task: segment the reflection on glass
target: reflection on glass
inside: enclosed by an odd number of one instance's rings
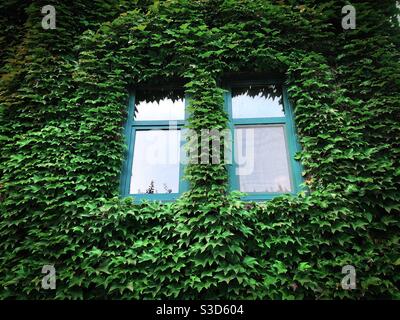
[[[237,173],[239,180],[240,191],[252,193],[255,192],[291,192],[291,187],[287,152],[284,133],[284,127],[277,125],[271,125],[269,126],[235,127],[235,159],[237,166]]]
[[[245,118],[281,117],[285,116],[283,111],[282,96],[281,91],[275,86],[268,86],[270,87],[236,88],[232,89],[232,114],[234,119]]]
[[[184,120],[184,98],[175,99],[167,98],[164,98],[152,101],[144,100],[138,100],[136,104],[136,111],[134,119],[138,121],[145,120]]]
[[[130,194],[175,193],[179,193],[179,187],[180,137],[180,130],[137,130],[135,136],[135,141],[130,190]]]

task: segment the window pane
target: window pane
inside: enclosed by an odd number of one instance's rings
[[[136,107],[135,117],[134,119],[139,121],[142,120],[184,120],[184,99],[177,97],[166,97],[155,99],[150,99],[146,97],[141,98],[138,94],[135,107]]]
[[[179,193],[179,188],[180,130],[137,130],[135,136],[135,141],[130,190],[130,194],[159,193]]]
[[[243,118],[252,118],[275,117],[285,117],[282,102],[282,94],[280,89],[276,86],[269,86],[267,87],[258,87],[236,88],[232,89],[232,115],[234,119]]]
[[[235,161],[237,165],[236,174],[238,175],[240,191],[245,192],[291,192],[291,187],[287,151],[283,126],[273,125],[268,126],[253,126],[239,127],[235,128]]]

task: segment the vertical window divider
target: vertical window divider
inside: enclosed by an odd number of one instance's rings
[[[133,149],[135,134],[133,126],[133,121],[135,105],[135,91],[131,90],[133,91],[129,91],[127,119],[124,126],[124,134],[125,148],[128,149],[124,151],[127,161],[123,161],[122,176],[121,174],[120,188],[122,196],[126,196],[129,195],[129,168],[131,168],[133,157]]]
[[[180,151],[180,166],[179,187],[179,193],[181,193],[185,192],[189,190],[189,183],[188,181],[184,179],[185,163],[184,159],[181,157],[185,157],[185,159],[187,159],[187,155],[185,150],[184,150],[186,142],[186,137],[185,133],[187,129],[186,126],[187,126],[189,117],[188,108],[190,98],[191,98],[189,94],[185,94],[184,99],[184,119],[183,123],[180,127],[181,132]]]
[[[287,87],[282,85],[283,101],[287,119],[285,129],[285,133],[287,136],[287,140],[289,152],[289,160],[293,184],[293,193],[297,193],[302,190],[301,184],[303,183],[302,172],[302,166],[300,162],[294,159],[297,152],[301,150],[301,147],[298,141],[296,129],[294,122],[294,114],[293,109],[289,100],[287,91]]]
[[[232,115],[232,92],[231,88],[226,88],[226,90],[224,93],[224,108],[227,113],[228,117],[228,128],[231,133],[230,149],[232,154],[231,157],[233,163],[227,164],[228,177],[229,189],[230,191],[237,190],[239,186],[237,177],[236,172],[235,147],[235,127]]]

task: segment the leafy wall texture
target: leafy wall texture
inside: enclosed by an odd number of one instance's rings
[[[167,1],[153,3],[149,1],[52,1],[57,11],[57,29],[42,30],[40,8],[48,2],[5,0],[0,5],[1,17],[0,154],[0,298],[142,299],[179,298],[253,299],[400,298],[400,217],[400,108],[399,31],[395,1],[352,1],[357,10],[356,30],[343,30],[341,24],[343,1],[290,0],[270,1],[261,0]],[[242,202],[237,192],[229,192],[225,165],[189,165],[185,174],[192,187],[174,203],[145,202],[140,204],[119,197],[119,181],[122,162],[126,154],[122,129],[127,113],[128,86],[144,84],[158,86],[178,78],[185,79],[187,92],[191,94],[189,128],[227,128],[227,116],[223,109],[223,91],[217,84],[222,75],[237,72],[265,72],[286,75],[302,150],[297,156],[304,166],[305,183],[309,190],[296,196],[281,196],[267,202]],[[357,271],[357,289],[349,291],[341,288],[341,268],[348,263]],[[41,289],[42,265],[54,264],[57,274],[57,290]]]

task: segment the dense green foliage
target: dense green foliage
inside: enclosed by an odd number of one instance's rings
[[[315,299],[334,298],[400,298],[400,242],[400,107],[399,28],[396,19],[395,1],[352,1],[357,10],[357,29],[344,31],[341,26],[343,1],[287,0],[254,0],[166,1],[150,5],[150,1],[52,1],[57,11],[57,30],[42,30],[40,9],[47,1],[26,2],[6,0],[0,6],[2,14],[0,31],[2,79],[0,89],[0,298],[122,298],[126,299],[173,298]],[[216,83],[225,72],[250,72],[281,73],[286,76],[302,150],[298,157],[303,164],[305,181],[310,191],[295,197],[284,195],[267,202],[243,202],[237,193],[228,193],[226,168],[222,165],[189,165],[185,174],[192,188],[174,203],[149,202],[135,205],[130,199],[120,199],[118,185],[124,153],[123,124],[126,118],[128,86],[144,83],[158,85],[177,78],[186,79],[186,91],[192,94],[190,128],[226,128],[228,119],[223,109],[223,91]],[[341,288],[341,267],[347,264],[355,266],[357,273],[357,289],[349,292]],[[54,264],[57,272],[57,290],[41,290],[42,265]]]

